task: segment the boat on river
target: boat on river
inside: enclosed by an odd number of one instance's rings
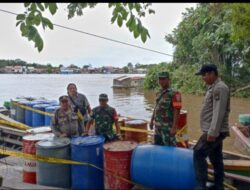
[[[113,79],[113,86],[111,87],[116,88],[139,88],[143,86],[144,78],[145,77],[137,76],[132,77],[128,76],[120,76],[120,77]]]

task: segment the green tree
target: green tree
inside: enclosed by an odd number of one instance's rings
[[[127,65],[128,68],[133,69],[133,65],[130,61]]]
[[[168,71],[169,73],[170,69],[170,65],[167,64],[169,63],[162,62],[162,63],[155,65],[149,69],[148,70],[146,74],[146,76],[144,82],[144,88],[149,89],[157,89],[159,88],[158,81],[158,73],[162,71]]]
[[[72,64],[68,66],[70,67],[68,68],[73,68],[78,69],[79,67],[73,64]]]
[[[122,68],[124,73],[128,73],[129,72],[129,68],[126,66],[125,66]]]
[[[58,3],[23,3],[26,10],[24,13],[17,15],[16,19],[17,21],[16,26],[20,26],[21,34],[22,36],[35,43],[35,48],[37,48],[39,52],[43,49],[44,45],[43,40],[40,35],[38,29],[38,27],[41,25],[45,31],[46,28],[53,30],[54,26],[52,22],[47,18],[43,16],[44,11],[48,10],[53,15],[57,14],[58,7]],[[147,13],[151,14],[156,12],[150,8],[151,3],[107,3],[108,7],[112,9],[112,13],[111,24],[116,23],[121,28],[124,24],[134,36],[136,39],[140,36],[142,41],[145,43],[148,37],[150,37],[148,30],[142,24],[140,18],[145,17]],[[68,3],[67,8],[68,16],[68,20],[76,16],[82,16],[84,11],[88,8],[92,8],[96,7],[98,3]]]
[[[47,65],[47,71],[50,75],[53,71],[52,72],[53,68],[51,64],[49,62]]]
[[[172,34],[170,34],[165,37],[166,41],[174,45],[175,47],[173,64],[177,65],[195,65],[200,66],[205,63],[213,63],[219,66],[221,76],[230,86],[232,91],[236,91],[238,87],[241,87],[250,83],[250,71],[249,67],[250,63],[249,59],[250,45],[248,40],[234,40],[233,34],[234,23],[232,19],[234,11],[233,12],[232,7],[227,4],[217,3],[202,3],[195,8],[187,9],[185,13],[183,13],[183,19],[175,29]],[[243,17],[247,17],[249,13],[246,11],[241,13]],[[249,9],[249,5],[246,4],[242,6],[247,10]],[[249,23],[244,23],[243,26],[249,28]],[[249,39],[248,35],[245,39]]]

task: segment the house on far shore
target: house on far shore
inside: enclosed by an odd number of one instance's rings
[[[126,76],[123,76],[113,79],[113,86],[111,87],[116,88],[136,88],[141,87],[143,86],[144,78],[145,77],[138,76],[130,77]]]
[[[60,69],[60,73],[63,74],[73,74],[74,73],[73,69],[65,68],[67,67],[61,67]]]

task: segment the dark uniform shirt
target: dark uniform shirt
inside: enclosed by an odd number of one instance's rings
[[[51,126],[52,130],[55,135],[55,136],[59,136],[64,133],[66,133],[68,137],[77,136],[79,136],[78,127],[78,119],[76,114],[72,109],[68,109],[66,112],[64,111],[60,108],[58,108],[54,113],[54,115],[52,119]]]
[[[200,120],[200,125],[203,132],[207,132],[210,136],[218,137],[221,132],[224,132],[229,133],[229,126],[228,122],[230,109],[230,95],[228,86],[222,81],[218,78],[211,86],[208,86],[204,101],[203,102],[203,106],[201,111]]]

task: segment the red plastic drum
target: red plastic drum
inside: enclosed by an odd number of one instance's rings
[[[133,149],[138,145],[136,142],[130,141],[118,141],[114,142],[108,143],[104,145],[104,179],[105,189],[117,189],[130,190],[133,186],[133,184],[129,183],[124,180],[118,178],[117,176],[119,176],[129,180],[131,180],[130,169],[131,158]]]

